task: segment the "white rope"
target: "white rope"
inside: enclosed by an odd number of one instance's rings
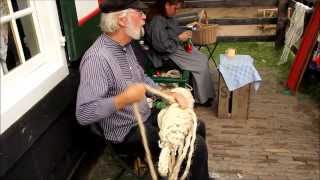
[[[170,91],[182,94],[187,99],[187,108],[183,109],[176,103],[174,98],[158,90],[146,85],[146,88],[148,92],[155,94],[167,100],[171,105],[161,111],[158,115],[158,123],[160,130],[159,134],[160,138],[159,146],[162,149],[159,158],[158,169],[161,176],[168,176],[170,180],[177,180],[182,162],[188,155],[186,167],[181,178],[183,180],[187,177],[191,164],[192,155],[194,151],[194,145],[196,137],[197,119],[196,115],[193,110],[194,100],[190,91],[190,89],[180,88],[176,88]],[[151,153],[149,148],[144,125],[136,102],[133,105],[135,117],[136,117],[142,138],[143,145],[146,153],[147,161],[152,179],[157,180],[157,176],[153,165]]]
[[[142,120],[141,114],[139,112],[138,104],[136,103],[134,103],[133,106],[135,116],[138,122],[138,124],[140,132],[142,139],[143,144],[146,154],[147,161],[151,176],[153,180],[157,180],[157,175],[155,169],[153,165],[152,158],[148,143],[146,135],[145,127]]]
[[[282,55],[278,63],[278,65],[280,65],[286,63],[290,52],[291,51],[291,47],[297,43],[301,37],[304,29],[304,24],[305,14],[308,9],[310,9],[309,7],[304,5],[304,4],[297,2],[295,5],[295,9],[292,16],[290,20],[290,25],[286,33],[285,40],[285,44]]]
[[[152,156],[149,147],[146,135],[145,127],[143,123],[141,115],[137,103],[134,103],[133,106],[134,113],[136,120],[137,118],[138,125],[142,139],[142,141],[145,151],[148,165],[151,176],[153,180],[157,180],[157,175],[154,166],[153,167]],[[167,100],[170,104],[175,103],[175,99],[173,97],[166,94],[156,89],[149,87],[151,86],[146,85],[146,88],[148,92],[155,94]]]
[[[160,141],[159,145],[162,150],[160,154],[158,165],[158,170],[160,175],[169,177],[169,180],[177,180],[182,163],[188,155],[186,167],[181,178],[182,180],[186,178],[188,174],[191,164],[192,155],[194,150],[194,144],[196,136],[197,119],[196,115],[193,110],[194,99],[191,94],[190,90],[182,88],[176,88],[170,91],[173,92],[177,92],[183,95],[188,101],[188,108],[183,109],[176,103],[172,104],[166,108],[160,111],[158,115],[158,125],[160,129],[159,135],[160,137]]]

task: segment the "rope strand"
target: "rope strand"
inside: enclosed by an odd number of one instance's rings
[[[152,177],[153,180],[157,180],[157,177],[155,169],[153,165],[152,159],[151,157],[151,153],[149,148],[144,124],[143,125],[141,114],[139,112],[138,104],[136,103],[134,103],[133,106],[135,116],[138,122],[138,124],[140,132],[142,139],[143,144],[146,154],[147,162],[149,167],[150,173]]]

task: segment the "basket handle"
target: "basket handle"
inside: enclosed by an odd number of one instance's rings
[[[204,10],[203,10],[199,13],[199,17],[198,22],[200,25],[201,23],[204,24],[208,25],[209,24],[208,21],[208,16],[206,11]]]

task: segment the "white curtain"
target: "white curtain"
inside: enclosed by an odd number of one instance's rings
[[[8,71],[6,63],[7,52],[8,48],[8,23],[4,24],[1,24],[0,33],[0,63],[4,74],[6,74]],[[0,16],[8,15],[9,14],[8,7],[6,0],[0,0]]]

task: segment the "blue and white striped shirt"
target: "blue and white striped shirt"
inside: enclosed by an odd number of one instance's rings
[[[81,125],[87,125],[93,123],[98,122],[103,129],[105,138],[115,143],[122,142],[132,127],[137,125],[132,106],[127,106],[120,111],[116,111],[114,100],[115,96],[119,94],[126,89],[129,84],[134,83],[142,82],[152,86],[157,86],[150,78],[145,75],[143,70],[138,63],[133,51],[131,45],[122,46],[112,40],[109,36],[102,34],[86,52],[83,57],[80,66],[80,83],[78,91],[77,100],[76,115],[77,119]],[[150,110],[145,97],[144,100],[139,103],[140,112],[144,121],[150,116]]]

